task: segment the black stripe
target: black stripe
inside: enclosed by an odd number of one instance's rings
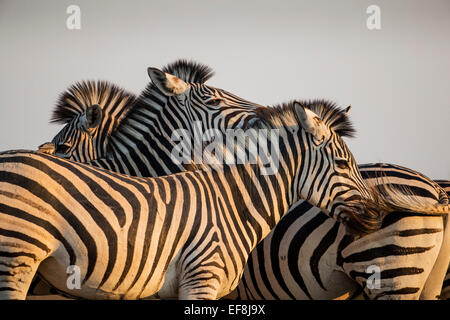
[[[290,272],[296,283],[297,283],[307,296],[308,298],[312,300],[312,296],[310,294],[308,290],[298,267],[300,251],[306,240],[308,236],[329,218],[324,214],[319,214],[312,218],[299,229],[293,238],[290,244],[288,251],[288,263]]]
[[[298,219],[302,216],[309,210],[312,208],[312,205],[305,201],[303,201],[291,210],[289,214],[285,215],[280,221],[277,226],[273,231],[271,244],[270,249],[270,259],[272,263],[272,270],[275,278],[282,289],[291,299],[295,300],[295,296],[289,289],[283,278],[281,272],[281,268],[279,264],[279,258],[280,246],[281,242],[289,227]]]
[[[404,295],[413,294],[419,291],[419,288],[409,287],[407,287],[405,288],[400,289],[396,290],[386,291],[377,295],[374,299],[378,299],[387,295]]]
[[[154,230],[157,214],[149,214],[147,220],[145,234],[144,238],[147,241],[144,241],[140,264],[136,273],[135,277],[132,282],[128,290],[131,290],[138,280],[142,274],[144,268],[147,262],[148,257],[151,244],[150,240]],[[147,197],[147,204],[149,209],[153,208],[157,208],[157,203],[156,199],[153,195],[152,197]],[[148,184],[149,188],[149,194],[155,194],[154,184]]]
[[[106,282],[114,267],[117,256],[117,235],[110,223],[102,213],[97,208],[93,203],[86,198],[70,180],[55,171],[42,162],[41,163],[33,159],[32,162],[34,167],[46,173],[56,181],[58,182],[60,186],[73,196],[78,203],[86,210],[98,226],[103,232],[107,240],[108,248],[108,263],[103,277],[99,285],[100,288]],[[86,183],[87,187],[101,200],[112,209],[119,222],[124,223],[124,218],[125,214],[121,205],[111,197],[109,193],[104,190],[97,182],[82,172],[79,168],[83,168],[100,179],[106,181],[108,184],[119,192],[124,190],[124,187],[118,185],[108,176],[109,172],[103,169],[95,169],[86,165],[73,164],[64,160],[53,157],[48,157],[50,161],[67,169]],[[83,284],[90,278],[86,274]],[[93,260],[88,262],[96,264]]]
[[[19,209],[8,206],[0,202],[0,212],[3,214],[9,215],[32,223],[39,226],[45,230],[50,234],[56,239],[62,243],[67,252],[69,256],[70,264],[74,266],[76,259],[76,255],[73,249],[70,245],[66,239],[59,231],[56,227],[46,220],[37,217],[23,211]],[[36,207],[36,213],[39,213],[38,209]]]
[[[259,267],[258,270],[256,270],[259,274],[264,286],[276,300],[280,299],[273,288],[268,278],[265,266],[265,261],[266,259],[264,251],[264,247],[263,243],[259,243],[261,244],[256,247],[256,255],[258,262]],[[264,296],[260,290],[258,285],[258,283],[255,278],[254,281],[256,290],[257,288],[257,293],[262,297],[264,298]]]
[[[319,244],[314,250],[310,260],[310,267],[313,275],[316,280],[322,288],[322,289],[326,290],[323,284],[320,276],[319,267],[319,263],[321,258],[330,247],[335,241],[337,236],[340,224],[335,222],[333,226],[322,239]],[[322,215],[324,214],[319,214]]]
[[[380,274],[380,279],[391,279],[397,277],[409,275],[413,275],[423,273],[424,269],[420,268],[412,267],[400,267],[402,268],[398,268],[383,270]],[[352,270],[349,275],[354,279],[358,277],[366,279],[372,275],[373,275],[373,273],[361,272],[353,270]]]
[[[356,253],[344,258],[344,263],[353,263],[373,260],[373,259],[381,257],[407,255],[421,253],[425,252],[433,248],[435,246],[427,247],[403,247],[395,245],[388,245],[380,247],[366,250]]]
[[[441,232],[444,230],[437,228],[422,228],[420,229],[412,229],[399,231],[394,234],[397,235],[401,237],[406,237],[418,235],[427,234],[431,234]]]
[[[383,219],[381,229],[386,228],[391,225],[405,218],[412,217],[427,217],[431,216],[426,214],[415,212],[405,212],[393,211],[395,212],[391,212],[384,217]]]
[[[449,278],[445,280],[444,280],[443,284],[443,288],[450,286],[450,278]]]
[[[70,224],[73,229],[76,230],[78,235],[86,247],[88,252],[88,267],[86,275],[86,279],[92,274],[97,257],[97,250],[95,242],[91,235],[87,231],[83,225],[75,215],[62,204],[58,198],[36,182],[17,174],[10,172],[0,171],[0,181],[8,182],[26,189],[37,197],[44,200]],[[24,163],[40,168],[43,172],[51,170],[41,162],[22,156],[16,156],[18,157],[0,158],[0,163]],[[55,173],[54,180],[59,181],[65,178],[60,175]]]
[[[162,255],[165,243],[168,236],[168,232],[173,220],[173,214],[175,206],[177,205],[178,199],[183,198],[185,193],[183,189],[183,194],[179,195],[176,195],[175,178],[171,176],[167,176],[166,180],[170,187],[167,191],[170,192],[170,197],[171,201],[165,204],[165,214],[162,218],[164,219],[162,225],[160,233],[160,237],[158,240],[157,251],[152,256],[153,260],[151,269],[145,282],[140,293],[141,294],[150,280],[151,280],[157,267],[162,263],[167,265],[169,262],[167,257],[162,258]],[[165,189],[165,186],[162,181],[159,179],[154,181],[158,187],[153,190],[156,192],[156,189]]]
[[[5,257],[7,257],[11,258],[25,256],[31,258],[35,261],[37,260],[37,258],[35,254],[27,252],[10,252],[0,251],[0,256]]]
[[[0,228],[0,235],[2,236],[14,238],[19,239],[23,241],[33,245],[39,248],[49,254],[51,250],[43,243],[37,239],[23,233],[15,231],[3,229],[4,228]]]

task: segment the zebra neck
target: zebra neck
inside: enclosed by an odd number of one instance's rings
[[[176,109],[168,103],[167,97],[163,96],[153,87],[149,85],[137,100],[133,109],[123,121],[111,136],[108,148],[108,157],[112,162],[115,158],[132,175],[148,177],[156,177],[180,172],[184,170],[183,166],[174,162],[171,156],[171,153],[177,142],[172,139],[172,134],[178,129],[182,129],[190,123],[186,115],[180,110]]]
[[[233,180],[236,199],[242,199],[242,203],[236,204],[243,208],[240,213],[245,216],[250,214],[255,214],[259,215],[259,219],[263,219],[266,223],[268,228],[267,233],[274,228],[283,215],[293,206],[297,199],[293,194],[294,187],[292,185],[294,181],[293,177],[289,175],[289,171],[280,170],[277,174],[269,175],[261,174],[261,169],[260,165],[237,165],[231,167],[229,176],[234,178]]]

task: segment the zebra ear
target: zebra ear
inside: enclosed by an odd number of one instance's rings
[[[307,132],[313,135],[318,141],[323,141],[325,137],[329,136],[330,132],[328,127],[326,126],[321,118],[309,109],[303,107],[300,103],[294,101],[294,106],[296,114],[303,129]]]
[[[348,107],[344,109],[344,112],[347,117],[352,107],[350,104]]]
[[[305,109],[301,104],[296,101],[294,103],[294,107],[296,114],[303,129],[307,132],[313,134],[315,134],[315,123],[313,119],[313,114],[309,109]]]
[[[187,83],[173,75],[164,72],[156,68],[149,67],[147,70],[149,76],[151,80],[158,88],[161,91],[167,96],[178,95],[183,93],[190,87]]]
[[[90,106],[89,106],[84,113],[81,119],[81,125],[82,129],[86,130],[97,127],[100,123],[102,119],[102,111],[101,107],[97,104],[94,105]]]

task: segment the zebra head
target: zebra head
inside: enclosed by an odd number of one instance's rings
[[[178,172],[183,170],[182,166],[171,164],[170,150],[177,143],[170,138],[176,129],[185,129],[194,136],[197,130],[207,131],[211,129],[220,130],[244,126],[255,117],[254,111],[259,105],[238,97],[224,90],[209,86],[204,83],[215,73],[209,67],[199,63],[183,60],[178,60],[160,69],[147,68],[151,81],[137,98],[112,84],[106,82],[98,83],[93,82],[79,83],[71,87],[61,96],[53,115],[53,122],[65,123],[66,127],[52,140],[56,147],[55,154],[75,161],[88,162],[97,166],[96,159],[112,158],[120,153],[121,158],[128,157],[121,152],[141,155],[149,161],[144,160],[132,168],[124,169],[125,173],[141,176],[155,176]],[[166,163],[169,169],[161,169]],[[101,119],[95,123],[93,118]],[[96,116],[91,118],[90,113]],[[170,154],[165,155],[168,149]]]
[[[311,101],[296,101],[269,108],[259,108],[257,111],[258,117],[271,127],[280,129],[280,170],[286,172],[294,172],[291,199],[295,200],[303,199],[320,208],[331,217],[347,225],[352,230],[360,232],[370,232],[380,227],[381,221],[381,214],[375,207],[370,205],[373,191],[366,186],[353,156],[343,139],[344,135],[352,137],[355,131],[347,116],[348,109],[344,110],[327,101],[319,100]]]
[[[122,89],[105,81],[88,81],[74,84],[61,95],[53,112],[52,122],[65,124],[62,130],[53,138],[52,142],[55,147],[55,155],[77,161],[86,162],[105,156],[108,143],[109,136],[115,129],[122,118],[127,112],[135,99],[134,95],[126,92]]]
[[[215,74],[212,69],[205,65],[191,61],[179,60],[168,65],[161,70],[153,67],[148,67],[148,74],[152,82],[149,87],[148,91],[154,91],[156,87],[163,96],[159,98],[163,105],[163,112],[170,112],[180,119],[177,120],[187,129],[193,130],[192,123],[196,121],[201,122],[204,130],[213,129],[222,130],[246,126],[249,121],[255,116],[254,110],[262,105],[254,103],[221,89],[210,86],[204,83]]]

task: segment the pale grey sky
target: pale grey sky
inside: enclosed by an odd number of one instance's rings
[[[432,178],[450,179],[449,121],[450,117],[450,0],[404,0],[388,1],[344,0],[296,1],[226,0],[180,1],[42,0],[38,1],[0,0],[0,103],[2,112],[0,119],[0,149],[35,148],[52,137],[61,127],[47,123],[59,93],[75,81],[87,79],[106,79],[138,94],[148,82],[147,66],[159,67],[178,58],[191,58],[212,66],[217,74],[208,83],[262,104],[272,104],[296,98],[324,98],[332,100],[343,106],[352,105],[352,118],[358,131],[357,138],[347,142],[359,163],[383,161],[403,165],[422,172]],[[66,25],[66,9],[71,3],[81,7],[81,30],[67,30]],[[366,26],[366,7],[376,3],[381,9],[381,30],[368,30]]]

